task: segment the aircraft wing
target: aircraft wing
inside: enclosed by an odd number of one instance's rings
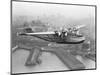
[[[79,29],[86,26],[87,25],[80,25],[75,27],[77,28],[78,29]]]
[[[25,34],[34,35],[45,34],[55,34],[55,32],[36,32],[34,33],[27,33]]]
[[[19,33],[19,35],[27,35],[31,36],[34,35],[32,36],[37,35],[44,35],[55,34],[55,32],[36,32],[34,33]]]

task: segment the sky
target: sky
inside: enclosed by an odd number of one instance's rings
[[[90,6],[84,6],[70,5],[65,5],[55,4],[51,4],[37,3],[22,2],[14,2],[13,0],[12,5],[12,13],[15,17],[15,15],[19,15],[34,16],[43,16],[43,15],[47,16],[54,15],[59,15],[57,16],[61,15],[67,18],[68,18],[68,17],[77,19],[90,17],[94,17],[95,15],[95,8]]]

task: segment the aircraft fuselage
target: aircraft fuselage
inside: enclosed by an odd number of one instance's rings
[[[76,35],[76,36],[71,35],[67,34],[69,35],[62,38],[61,37],[54,34],[50,35],[50,34],[43,35],[45,34],[41,34],[39,35],[31,35],[33,36],[44,40],[47,41],[59,43],[66,44],[76,44],[83,43],[85,41],[85,37],[81,35],[81,36]]]

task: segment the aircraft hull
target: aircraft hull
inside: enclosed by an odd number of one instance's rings
[[[48,34],[44,35],[46,34],[35,35],[21,34],[22,35],[31,36],[36,37],[42,39],[46,41],[58,43],[67,44],[76,44],[83,43],[85,41],[85,37],[83,36],[72,36],[70,35],[62,38],[59,36],[54,35],[56,34]]]
[[[54,42],[64,44],[76,44],[83,43],[85,41],[85,37],[81,36],[82,37],[66,37],[63,39],[60,38],[62,37],[55,37],[51,36],[50,38],[50,35],[48,39],[48,36],[44,36],[40,35],[38,36],[34,36],[37,37],[46,41]]]
[[[65,45],[67,43],[67,44],[79,44],[79,43],[83,43],[85,41],[85,37],[82,36],[82,37],[67,37],[66,40],[62,41],[65,42]],[[66,41],[66,42],[65,41]]]

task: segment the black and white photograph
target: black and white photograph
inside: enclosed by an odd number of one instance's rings
[[[54,72],[72,71],[89,70],[95,70],[96,68],[96,6],[94,5],[88,5],[60,3],[45,2],[31,1],[17,1],[12,0],[11,3],[11,73],[14,74],[26,74],[30,73],[34,74],[35,73]]]

